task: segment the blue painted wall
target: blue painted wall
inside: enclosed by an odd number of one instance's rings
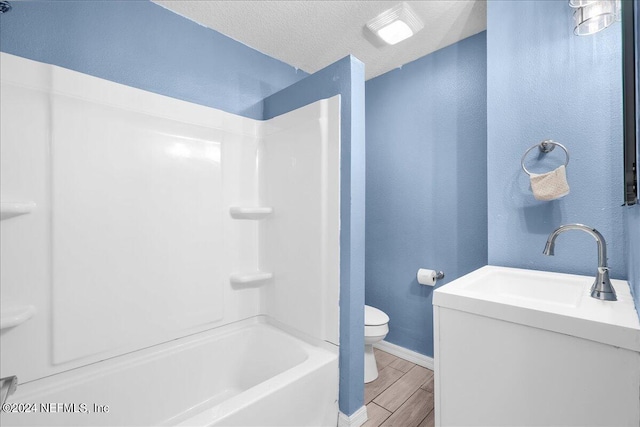
[[[344,414],[351,415],[363,406],[364,400],[364,299],[365,185],[365,103],[364,64],[352,56],[343,59],[297,83],[265,99],[264,104],[264,118],[269,119],[321,99],[341,94],[341,160],[340,271],[340,391],[339,408]]]
[[[262,118],[262,100],[267,96],[307,76],[307,74],[250,48],[215,31],[206,28],[148,1],[38,1],[34,2],[12,2],[13,8],[9,13],[0,15],[0,51],[59,66],[138,88],[257,119]]]
[[[487,264],[486,117],[486,33],[482,32],[366,82],[367,170],[366,193],[366,303],[384,310],[390,317],[390,330],[387,341],[429,356],[433,356],[433,329],[432,288],[417,284],[416,273],[420,267],[443,270],[446,276],[439,286]]]
[[[554,257],[542,256],[542,251],[549,233],[561,224],[579,222],[597,228],[607,240],[611,277],[625,279],[627,275],[623,213],[621,45],[620,22],[594,36],[578,37],[573,35],[572,12],[566,1],[492,1],[488,2],[488,214],[488,251],[490,264],[588,275],[595,275],[597,264],[596,244],[591,236],[580,232],[568,232],[558,238]],[[530,191],[528,177],[520,168],[520,158],[528,147],[545,139],[553,139],[566,145],[572,155],[567,171],[571,193],[561,200],[546,202],[535,201]],[[540,158],[532,154],[529,161],[536,171],[550,170],[564,161],[561,150]]]

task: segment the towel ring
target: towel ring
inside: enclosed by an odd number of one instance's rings
[[[565,167],[568,165],[570,157],[568,150],[565,146],[557,142],[550,140],[545,140],[540,143],[534,145],[527,149],[523,155],[521,160],[521,164],[522,168],[527,175],[531,176],[531,172],[525,168],[525,160],[527,155],[535,148],[539,148],[540,152],[545,153],[552,152],[555,146],[559,146],[565,153],[566,157]]]

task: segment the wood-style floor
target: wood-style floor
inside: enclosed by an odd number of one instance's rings
[[[434,427],[433,377],[434,373],[430,370],[380,350],[374,349],[379,372],[378,378],[372,382],[365,385],[365,404],[367,408],[368,421],[362,427],[394,426],[399,427]]]

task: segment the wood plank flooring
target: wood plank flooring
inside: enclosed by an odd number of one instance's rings
[[[378,378],[374,381],[365,385],[365,404],[367,408],[368,421],[362,427],[394,426],[399,427],[434,427],[433,371],[427,369],[378,349],[374,349],[379,372]]]

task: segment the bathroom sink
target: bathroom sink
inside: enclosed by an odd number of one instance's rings
[[[485,274],[479,275],[474,280],[470,280],[461,287],[468,292],[479,294],[479,296],[492,298],[503,301],[512,300],[516,303],[521,303],[531,305],[555,305],[571,307],[576,307],[583,296],[585,283],[584,277],[578,276],[562,275],[562,277],[550,277],[546,274],[537,271],[508,269],[486,269]]]
[[[613,426],[632,425],[640,427],[640,322],[626,281],[610,280],[619,300],[613,301],[592,298],[590,289],[595,277],[491,266],[485,266],[434,290],[434,325],[435,407],[439,425],[509,426],[514,425]]]
[[[640,324],[628,283],[622,280],[610,280],[618,296],[618,301],[603,301],[590,297],[590,291],[595,276],[586,276],[493,266],[484,266],[435,290],[433,300],[434,310],[441,308],[453,309],[584,338],[616,346],[640,351]]]

